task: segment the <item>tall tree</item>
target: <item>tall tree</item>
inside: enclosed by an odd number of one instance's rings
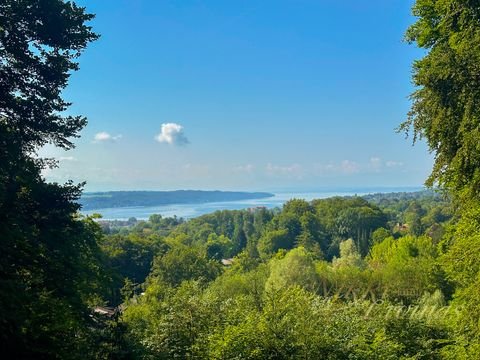
[[[86,124],[85,117],[64,115],[70,103],[62,98],[62,90],[66,87],[71,72],[78,69],[77,58],[89,42],[98,37],[86,23],[94,17],[71,1],[53,0],[1,0],[0,5],[0,262],[0,338],[2,349],[13,354],[11,358],[73,358],[83,336],[87,301],[96,291],[98,272],[98,254],[96,240],[100,230],[91,220],[80,221],[76,214],[78,206],[74,201],[80,196],[81,186],[70,183],[63,185],[47,183],[41,174],[42,169],[56,165],[53,160],[36,158],[35,153],[41,146],[49,143],[64,149],[73,149],[72,140]]]
[[[479,146],[480,130],[480,3],[475,0],[417,0],[413,8],[413,13],[418,19],[408,30],[406,34],[407,40],[428,51],[425,56],[413,63],[413,81],[417,89],[411,96],[413,104],[407,120],[399,128],[408,131],[413,128],[414,139],[424,137],[435,156],[435,163],[427,184],[432,185],[436,183],[469,197],[480,198],[480,150]]]
[[[407,40],[427,50],[426,56],[414,63],[414,74],[413,79],[417,89],[412,95],[413,105],[407,121],[401,125],[400,129],[408,130],[413,128],[414,138],[424,137],[435,156],[435,163],[427,184],[432,185],[436,183],[450,191],[459,206],[460,221],[451,230],[442,243],[443,257],[443,265],[448,277],[456,286],[455,301],[461,310],[457,330],[460,335],[453,346],[455,353],[452,358],[480,359],[480,302],[479,298],[480,270],[478,263],[480,240],[478,236],[478,215],[480,207],[480,26],[480,3],[476,0],[416,0],[413,10],[418,19],[408,30],[406,36]]]

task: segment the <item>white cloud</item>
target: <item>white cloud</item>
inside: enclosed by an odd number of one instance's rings
[[[247,173],[249,174],[253,172],[255,167],[251,164],[248,164],[244,165],[234,166],[233,171],[237,173]]]
[[[356,162],[352,160],[344,160],[340,162],[330,162],[327,164],[323,164],[319,163],[313,164],[312,170],[314,175],[332,175],[337,174],[352,175],[360,173],[379,173],[386,170],[386,168],[397,168],[405,166],[403,162],[388,160],[390,161],[385,161],[381,158],[377,156],[370,157],[367,162]]]
[[[340,171],[346,174],[352,174],[357,173],[360,171],[360,167],[356,162],[349,160],[343,160],[340,165]]]
[[[289,177],[302,178],[303,174],[303,170],[302,166],[298,164],[294,164],[286,166],[272,165],[274,164],[268,163],[266,167],[266,172],[268,175],[277,176],[285,176]]]
[[[327,164],[325,164],[317,163],[313,164],[312,169],[314,175],[324,175],[339,172],[340,168],[337,164],[331,162]]]
[[[371,157],[369,161],[369,167],[374,170],[372,171],[379,172],[382,166],[383,166],[383,162],[382,162],[381,158],[377,157]]]
[[[95,133],[94,139],[94,143],[109,142],[114,142],[121,139],[123,135],[119,134],[114,136],[106,132],[103,131],[96,134]]]
[[[211,174],[212,176],[212,170],[210,166],[205,164],[200,164],[196,163],[194,164],[188,163],[183,165],[182,164],[181,168],[183,171],[183,176],[184,174],[187,178],[196,177],[210,177]]]
[[[354,174],[360,172],[361,168],[359,164],[354,161],[350,160],[344,160],[340,162],[331,162],[327,164],[320,164],[318,163],[313,165],[313,171],[314,175],[325,175],[344,174],[349,175]]]
[[[167,143],[171,145],[177,145],[181,146],[186,145],[190,142],[186,137],[183,130],[183,126],[175,123],[165,123],[161,125],[161,132],[154,138],[159,142],[163,143]]]
[[[78,160],[75,157],[71,156],[62,156],[57,160],[62,161],[66,161],[73,162]]]
[[[401,167],[405,164],[402,162],[401,162],[389,160],[389,161],[386,162],[386,166],[390,168],[395,167]]]

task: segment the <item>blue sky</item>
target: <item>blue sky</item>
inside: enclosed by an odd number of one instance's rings
[[[177,189],[181,188],[262,190],[288,188],[307,189],[337,187],[420,186],[431,169],[432,159],[423,143],[415,145],[393,130],[405,119],[409,106],[408,96],[413,90],[410,79],[412,61],[422,55],[417,48],[402,41],[404,30],[415,20],[410,14],[411,2],[402,0],[314,0],[237,1],[77,0],[97,17],[91,24],[102,37],[90,46],[80,59],[81,70],[73,75],[64,96],[74,104],[68,112],[87,116],[89,121],[75,150],[64,152],[48,147],[41,154],[60,158],[60,167],[45,174],[52,181],[87,181],[87,190],[156,189]]]

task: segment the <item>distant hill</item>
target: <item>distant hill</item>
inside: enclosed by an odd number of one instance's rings
[[[260,199],[274,196],[273,194],[262,192],[244,192],[222,191],[179,190],[174,191],[116,191],[106,192],[84,193],[79,201],[83,210],[126,207],[141,206],[155,206],[173,204],[191,204],[215,202],[221,202],[241,200]]]

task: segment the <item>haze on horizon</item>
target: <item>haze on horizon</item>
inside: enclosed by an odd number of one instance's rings
[[[432,159],[423,143],[412,146],[411,140],[393,130],[405,119],[409,106],[408,96],[413,90],[410,80],[411,63],[422,52],[402,41],[404,31],[414,20],[410,14],[411,2],[375,0],[361,3],[354,1],[268,1],[247,3],[235,1],[105,1],[81,0],[80,4],[97,15],[91,25],[102,37],[90,46],[80,60],[81,70],[73,75],[64,97],[75,101],[68,113],[86,115],[90,121],[73,151],[65,152],[49,147],[41,150],[41,156],[56,156],[61,166],[44,174],[51,181],[87,181],[86,191],[149,189],[153,190],[186,189],[263,190],[286,188],[306,189],[336,187],[392,187],[421,186],[431,168]]]

